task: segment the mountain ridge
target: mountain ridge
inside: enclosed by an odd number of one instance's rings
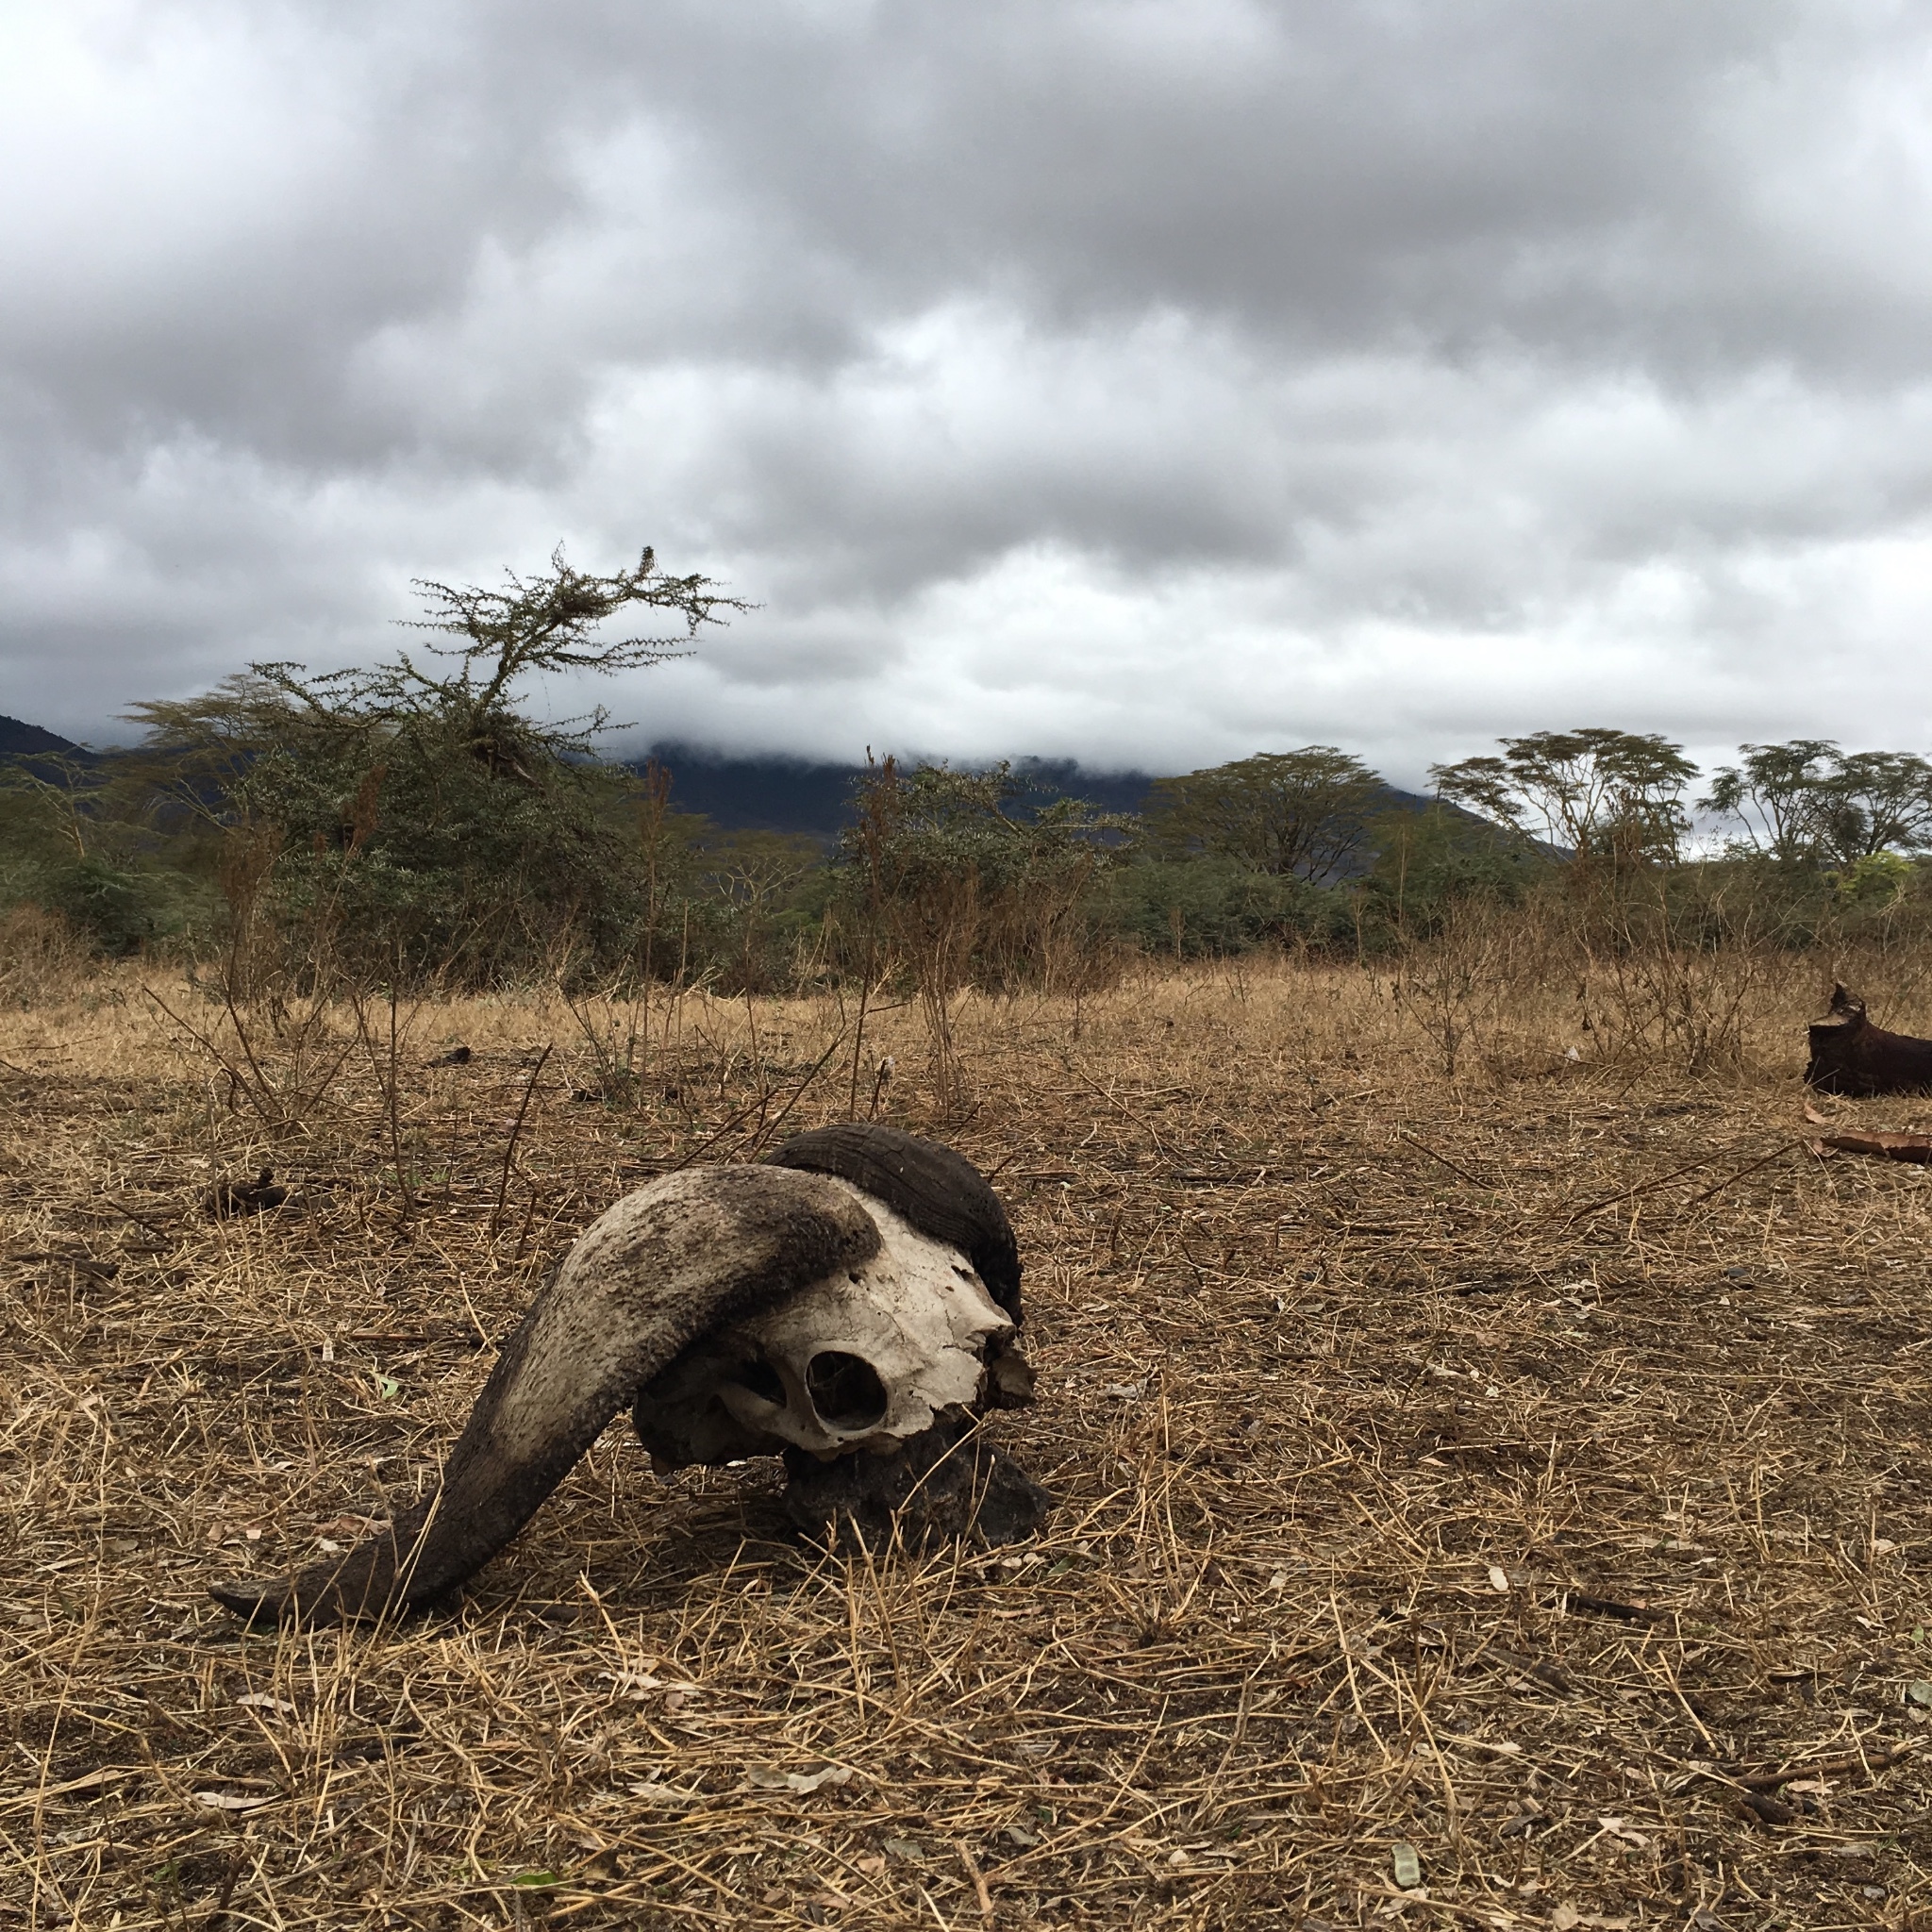
[[[667,740],[612,762],[641,774],[654,761],[671,774],[670,807],[707,818],[721,832],[771,832],[805,836],[828,848],[852,821],[854,790],[870,767],[784,754],[737,755],[677,740]],[[1085,799],[1102,811],[1129,815],[1142,811],[1158,775],[1138,769],[1109,770],[1088,767],[1077,759],[1023,757],[1010,760],[1023,810],[1066,797]],[[70,758],[92,766],[104,755],[26,721],[0,713],[0,758]],[[1433,801],[1390,785],[1384,794],[1390,808],[1421,808]]]
[[[854,787],[867,775],[868,766],[772,755],[742,757],[709,751],[678,741],[655,743],[648,752],[621,761],[640,774],[654,761],[670,774],[672,809],[704,814],[721,830],[783,832],[831,841],[851,822]],[[1021,804],[1043,804],[1059,797],[1082,797],[1103,811],[1132,813],[1142,809],[1155,776],[1139,771],[1101,772],[1089,770],[1076,760],[1024,758],[1011,760],[1014,776],[1022,786]]]
[[[85,747],[44,728],[6,714],[0,714],[0,758],[65,756],[90,758],[93,756]]]

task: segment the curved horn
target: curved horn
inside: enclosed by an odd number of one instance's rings
[[[772,1165],[837,1175],[887,1205],[924,1235],[963,1251],[994,1300],[1017,1325],[1022,1322],[1021,1266],[1015,1236],[1004,1206],[987,1179],[972,1162],[948,1146],[875,1123],[843,1123],[802,1133],[782,1143],[767,1158]]]
[[[621,1407],[699,1336],[835,1273],[868,1261],[879,1248],[878,1228],[849,1191],[808,1173],[741,1166],[690,1170],[665,1176],[620,1201],[584,1233],[504,1348],[429,1499],[347,1555],[273,1584],[217,1585],[210,1594],[243,1617],[298,1616],[317,1623],[375,1616],[428,1603],[469,1577],[510,1541]]]

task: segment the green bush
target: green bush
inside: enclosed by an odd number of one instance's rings
[[[1559,865],[1540,847],[1453,808],[1439,804],[1420,809],[1391,810],[1378,815],[1370,827],[1373,862],[1363,884],[1365,925],[1379,935],[1383,930],[1409,938],[1434,935],[1455,906],[1469,900],[1514,906],[1559,876]]]
[[[152,865],[118,863],[97,855],[47,870],[34,901],[60,915],[106,958],[125,958],[154,950],[163,942],[183,940],[212,911],[209,895],[200,883],[178,872]]]
[[[577,572],[554,554],[549,573],[494,590],[420,583],[429,613],[420,627],[458,639],[430,648],[456,665],[446,674],[404,655],[376,668],[312,675],[291,664],[258,664],[196,700],[137,706],[148,741],[126,781],[142,782],[160,819],[215,826],[226,847],[220,872],[234,941],[276,934],[298,973],[329,958],[354,972],[478,986],[542,972],[606,974],[654,950],[688,868],[678,857],[661,795],[591,754],[606,714],[545,725],[519,708],[522,685],[536,674],[584,669],[607,674],[658,662],[672,654],[670,641],[637,638],[606,643],[591,635],[602,622],[635,606],[674,613],[688,636],[735,605],[699,576],[666,577],[646,549],[636,566],[605,578]]]
[[[1144,858],[1115,870],[1108,883],[1107,910],[1113,928],[1145,953],[1189,958],[1241,953],[1271,942],[1327,945],[1351,939],[1356,927],[1353,899],[1348,890],[1314,885],[1292,875],[1259,871],[1224,857],[1187,860]]]
[[[829,961],[870,977],[889,969],[944,1000],[967,984],[994,989],[1070,983],[1106,942],[1103,882],[1117,860],[1121,822],[1075,799],[1060,798],[1032,812],[1015,808],[1025,788],[1006,761],[980,772],[925,763],[903,772],[890,757],[858,786],[857,823],[845,833],[824,895]]]

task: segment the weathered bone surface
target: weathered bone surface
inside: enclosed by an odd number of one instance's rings
[[[941,1410],[979,1406],[990,1339],[1015,1327],[956,1247],[926,1238],[892,1209],[841,1181],[879,1227],[881,1246],[872,1259],[816,1283],[759,1315],[725,1326],[690,1351],[641,1393],[633,1414],[638,1435],[659,1465],[718,1464],[794,1447],[824,1460],[863,1451],[887,1455],[929,1428]]]
[[[856,1124],[796,1137],[763,1166],[684,1170],[623,1199],[586,1231],[503,1350],[431,1495],[353,1552],[280,1581],[216,1586],[211,1593],[237,1613],[334,1621],[419,1607],[454,1590],[510,1541],[621,1407],[632,1404],[640,1436],[665,1463],[713,1463],[781,1450],[792,1474],[794,1515],[813,1524],[842,1515],[864,1527],[915,1503],[921,1524],[963,1534],[985,1505],[981,1533],[994,1541],[1035,1527],[1052,1499],[979,1439],[976,1411],[1028,1400],[1032,1377],[1018,1351],[1020,1266],[1009,1222],[984,1176],[953,1151],[886,1127]]]
[[[1853,1097],[1865,1097],[1932,1091],[1932,1041],[1888,1031],[1874,1024],[1868,1018],[1864,1001],[1840,984],[1835,986],[1827,1018],[1808,1028],[1809,1058],[1804,1077],[1817,1091]]]

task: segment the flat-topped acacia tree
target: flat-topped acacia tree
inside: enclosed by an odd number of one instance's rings
[[[1469,809],[1527,841],[1570,857],[1572,883],[1643,867],[1675,864],[1690,826],[1681,800],[1698,769],[1678,745],[1655,733],[1641,734],[1605,727],[1585,727],[1498,740],[1502,752],[1428,767],[1441,798]]]
[[[1284,753],[1261,753],[1232,763],[1155,781],[1142,818],[1153,850],[1177,857],[1210,857],[1234,860],[1257,873],[1325,884],[1354,871],[1368,844],[1370,819],[1385,798],[1388,788],[1378,774],[1357,758],[1331,745],[1310,745]]]
[[[1783,866],[1851,870],[1882,855],[1922,852],[1932,845],[1932,763],[1916,754],[1878,751],[1844,753],[1834,741],[1799,739],[1777,744],[1740,744],[1739,764],[1720,769],[1702,805],[1739,828],[1731,842],[1732,852],[1773,860]]]

